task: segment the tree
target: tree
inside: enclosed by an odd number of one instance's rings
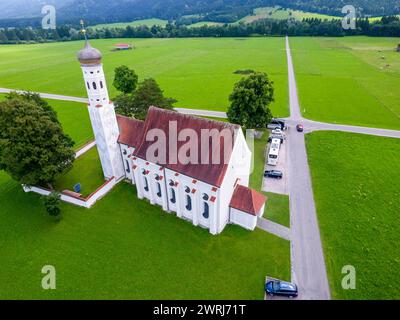
[[[265,128],[272,118],[272,115],[269,106],[274,100],[274,94],[273,81],[269,80],[267,74],[258,72],[241,79],[239,82],[235,84],[233,92],[229,98],[231,104],[228,110],[228,118],[230,122],[239,124],[245,128],[251,129],[260,128]]]
[[[143,81],[139,86],[137,90],[133,95],[134,101],[134,116],[139,119],[145,119],[149,107],[154,106],[165,109],[173,110],[173,104],[178,101],[172,98],[165,98],[163,92],[155,80],[150,78]]]
[[[138,77],[134,70],[129,69],[128,67],[123,65],[124,66],[117,67],[115,70],[115,75],[113,85],[116,89],[124,93],[125,94],[130,94],[134,92],[137,86],[138,81]]]
[[[60,220],[61,216],[61,208],[60,210],[61,197],[59,193],[55,191],[52,191],[50,195],[46,196],[43,197],[43,203],[47,212],[50,216],[54,217],[58,220]]]
[[[115,110],[117,114],[123,115],[129,117],[134,117],[137,112],[135,108],[135,105],[133,95],[125,94],[121,94],[115,98],[114,99]]]
[[[49,105],[36,94],[29,94],[19,95],[14,93],[7,96],[6,100],[0,102],[0,170],[6,171],[15,180],[23,184],[32,185],[47,185],[53,183],[57,176],[70,169],[75,158],[75,154],[72,148],[74,143],[68,135],[65,135],[55,113]]]

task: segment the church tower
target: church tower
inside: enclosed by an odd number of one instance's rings
[[[117,181],[124,176],[124,171],[122,159],[119,146],[117,141],[119,136],[119,129],[113,103],[110,101],[109,97],[104,73],[102,65],[102,56],[99,50],[92,47],[86,38],[85,47],[78,54],[77,56],[82,68],[85,85],[89,100],[88,108],[91,122],[105,178],[109,179],[114,176]]]

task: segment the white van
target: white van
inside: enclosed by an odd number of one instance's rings
[[[276,166],[278,162],[279,153],[281,144],[279,139],[272,139],[272,140],[268,155],[268,160],[267,164],[272,166]]]

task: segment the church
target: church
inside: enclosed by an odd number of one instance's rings
[[[210,120],[154,107],[150,107],[145,121],[117,115],[110,100],[102,64],[102,54],[86,40],[85,46],[77,55],[83,72],[84,82],[89,99],[88,110],[105,179],[124,180],[136,186],[139,199],[146,198],[151,204],[161,206],[166,213],[175,214],[179,218],[185,219],[197,226],[205,228],[213,235],[221,233],[227,224],[236,224],[253,231],[257,223],[257,217],[263,216],[266,200],[265,196],[248,187],[251,168],[251,153],[240,126],[228,123]]]

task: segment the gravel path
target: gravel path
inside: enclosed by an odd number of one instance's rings
[[[275,235],[282,238],[290,241],[291,240],[290,229],[280,224],[278,224],[270,220],[265,219],[261,217],[257,217],[257,226],[261,229],[267,232]]]

